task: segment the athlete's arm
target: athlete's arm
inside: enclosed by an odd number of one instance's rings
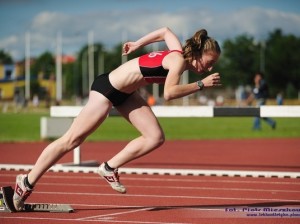
[[[176,35],[175,35],[169,28],[165,27],[154,31],[144,36],[138,40],[134,42],[128,42],[123,45],[123,55],[127,55],[141,47],[145,46],[151,43],[162,41],[166,41],[165,42],[169,50],[178,50],[182,51],[182,47],[180,42]]]
[[[187,84],[179,84],[172,81],[179,80],[180,80],[179,76],[175,73],[170,73],[172,74],[169,74],[164,87],[164,99],[167,101],[183,97],[199,91],[199,87],[196,82]],[[170,77],[175,77],[175,79],[171,80],[173,79]]]
[[[182,97],[196,92],[199,91],[199,86],[195,83],[184,84],[180,84],[179,85],[181,76],[185,69],[185,62],[183,57],[178,53],[173,53],[166,56],[166,57],[164,61],[164,67],[165,67],[170,70],[169,71],[164,85],[164,99],[168,101],[173,99],[180,98]]]

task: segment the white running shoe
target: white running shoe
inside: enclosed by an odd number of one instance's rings
[[[112,188],[120,193],[126,193],[126,189],[119,181],[118,169],[114,169],[113,171],[108,171],[105,167],[105,163],[103,163],[99,166],[98,170],[98,174],[108,182]]]
[[[21,175],[17,175],[16,179],[16,183],[14,191],[13,200],[14,206],[17,211],[21,211],[23,209],[25,200],[26,200],[31,193],[32,193],[33,189],[30,189],[26,187],[24,183],[24,179],[25,179],[27,175],[19,174]]]

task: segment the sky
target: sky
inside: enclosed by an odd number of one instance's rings
[[[58,33],[62,36],[62,53],[76,55],[84,45],[88,44],[88,33],[93,33],[94,42],[100,42],[108,49],[126,40],[135,40],[156,29],[167,26],[176,33],[182,42],[191,36],[198,30],[202,28],[207,29],[209,35],[221,43],[225,40],[244,34],[254,37],[256,41],[262,41],[267,38],[269,34],[277,28],[281,29],[284,34],[292,34],[300,38],[300,1],[296,0],[23,0],[0,0],[0,48],[11,55],[15,61],[25,58],[25,32],[30,33],[30,55],[34,57],[46,51],[55,53]]]

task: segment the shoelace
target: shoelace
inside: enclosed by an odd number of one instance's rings
[[[115,175],[115,177],[119,183],[119,178],[118,169],[116,169],[113,171]]]

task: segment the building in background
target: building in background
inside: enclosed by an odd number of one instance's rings
[[[0,64],[0,99],[3,100],[10,100],[14,98],[15,94],[15,93],[24,94],[25,84],[25,70],[24,63],[22,62],[17,62],[19,63],[11,64]]]
[[[17,97],[19,98],[25,95],[25,61],[21,61],[14,64],[0,64],[0,100],[12,100]],[[55,100],[56,92],[56,87],[55,74],[51,75],[48,79],[45,78],[43,73],[40,72],[36,75],[31,75],[31,86],[36,80],[44,96]],[[75,57],[68,55],[62,55],[62,64],[74,63]],[[31,58],[30,65],[32,65],[35,60]],[[38,77],[33,80],[32,77]]]

